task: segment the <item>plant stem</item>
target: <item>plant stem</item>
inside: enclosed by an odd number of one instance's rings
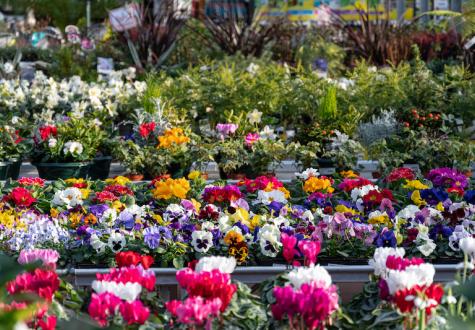
[[[422,307],[419,311],[419,324],[418,329],[421,330],[425,330],[425,309],[423,308]]]

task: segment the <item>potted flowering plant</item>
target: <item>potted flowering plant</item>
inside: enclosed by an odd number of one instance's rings
[[[104,134],[100,127],[93,122],[77,119],[68,119],[58,125],[44,125],[40,126],[34,136],[34,146],[32,154],[32,164],[37,167],[40,178],[53,180],[58,179],[64,179],[72,177],[86,177],[91,163],[104,136]]]
[[[121,137],[114,149],[114,155],[127,169],[130,175],[140,179],[145,178],[150,179],[165,174],[169,174],[174,177],[182,177],[187,175],[193,162],[197,160],[197,151],[200,150],[199,143],[199,138],[186,127],[182,127],[174,126],[160,116],[156,118],[139,118],[139,124],[135,125],[132,134],[126,137]]]
[[[267,129],[258,133],[251,132],[241,136],[236,135],[237,124],[218,124],[216,128],[219,138],[213,145],[212,150],[213,159],[217,162],[221,178],[225,179],[230,178],[239,178],[248,177],[252,178],[269,172],[269,165],[273,165],[278,166],[283,160],[289,156],[290,146],[284,144],[284,142],[276,139],[276,136],[271,129]]]
[[[16,180],[18,177],[23,156],[28,152],[30,145],[29,140],[22,137],[23,133],[20,129],[11,125],[5,125],[0,128],[0,181],[9,178]],[[18,120],[13,120],[11,124],[18,124]]]

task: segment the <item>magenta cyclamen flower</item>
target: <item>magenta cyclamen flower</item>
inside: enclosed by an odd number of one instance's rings
[[[307,328],[312,329],[323,328],[330,318],[332,313],[338,309],[338,296],[336,286],[332,285],[327,288],[319,286],[318,283],[308,283],[301,285],[301,288],[296,290],[289,285],[285,287],[274,287],[274,295],[276,299],[276,303],[271,306],[272,314],[276,320],[281,320],[287,314],[289,318],[289,322],[299,324],[301,319],[305,324]]]
[[[254,143],[258,141],[260,137],[258,133],[248,133],[245,138],[245,144],[248,146],[252,146]]]
[[[305,265],[307,266],[313,264],[315,264],[317,259],[317,255],[319,254],[321,249],[321,245],[319,241],[315,241],[303,240],[298,243],[298,246],[305,258]]]
[[[222,138],[226,137],[235,133],[238,128],[238,126],[237,124],[229,123],[219,123],[216,125],[216,129],[220,134]]]
[[[57,251],[50,249],[34,249],[30,250],[22,250],[18,258],[18,262],[23,265],[33,263],[37,261],[42,261],[43,266],[50,268],[56,268],[56,264],[59,258],[59,254]]]
[[[197,297],[191,297],[182,302],[178,301],[171,301],[165,305],[169,312],[176,317],[178,322],[191,325],[201,325],[208,324],[211,320],[219,315],[221,306],[221,300],[217,298],[209,300],[204,299],[199,296]]]

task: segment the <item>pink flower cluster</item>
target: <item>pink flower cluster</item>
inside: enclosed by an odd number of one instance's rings
[[[196,297],[190,297],[183,301],[174,300],[166,303],[166,307],[169,312],[176,317],[178,322],[189,325],[206,325],[206,329],[211,328],[211,323],[213,319],[219,316],[222,303],[219,298],[208,300],[198,296]]]
[[[296,266],[300,266],[300,262],[294,258],[304,257],[304,264],[307,266],[316,263],[318,254],[320,253],[321,247],[321,243],[318,241],[304,240],[298,241],[296,236],[285,234],[287,233],[281,233],[281,241],[283,248],[283,255],[285,260],[290,264]]]
[[[102,326],[107,326],[110,320],[119,315],[127,325],[141,325],[145,323],[150,315],[150,309],[143,304],[139,297],[143,286],[149,291],[154,291],[156,279],[152,270],[144,269],[141,264],[133,265],[126,267],[112,269],[106,274],[96,274],[96,281],[93,282],[92,287],[96,292],[92,294],[91,301],[88,310],[90,316]]]
[[[39,260],[43,261],[43,268],[37,268],[32,271],[20,274],[14,280],[7,283],[6,288],[7,292],[12,295],[29,294],[34,293],[45,301],[35,302],[36,308],[31,311],[31,315],[27,323],[29,328],[48,330],[53,330],[56,326],[56,316],[48,314],[49,307],[54,298],[55,292],[59,289],[60,281],[58,276],[55,271],[57,261],[59,254],[53,250],[30,250],[21,252],[19,258],[20,264],[27,264]],[[4,311],[19,310],[25,310],[31,308],[29,299],[23,301],[14,301],[8,304],[0,304],[0,310]]]
[[[217,268],[213,268],[208,271],[196,271],[190,268],[186,268],[177,272],[176,278],[180,286],[186,290],[189,298],[183,301],[172,300],[165,304],[167,309],[178,322],[190,325],[194,325],[210,327],[214,318],[218,317],[220,313],[224,312],[228,306],[234,294],[237,290],[237,286],[231,283],[231,279],[230,274],[222,272]]]
[[[202,195],[203,200],[209,203],[214,203],[233,202],[239,200],[242,196],[242,194],[238,187],[234,185],[227,185],[223,187],[221,186],[216,186],[206,187]]]
[[[216,129],[220,134],[221,139],[223,139],[235,133],[238,128],[238,126],[237,124],[229,123],[219,123],[216,125]]]
[[[245,180],[239,182],[238,185],[241,186],[245,185],[246,187],[247,192],[252,193],[254,193],[259,190],[265,190],[269,191],[271,190],[275,190],[281,187],[283,187],[283,183],[273,176],[259,176],[253,180],[249,179],[245,179]]]
[[[283,287],[274,287],[274,296],[276,300],[275,304],[271,306],[272,314],[276,320],[282,320],[285,315],[288,315],[289,324],[291,329],[299,329],[302,325],[301,320],[305,325],[305,329],[323,329],[330,319],[332,313],[338,309],[338,297],[337,288],[334,284],[327,287],[316,281],[302,284],[298,290],[290,285]]]
[[[48,249],[33,249],[31,250],[23,250],[21,251],[18,259],[18,263],[24,265],[33,263],[37,261],[41,261],[44,267],[50,269],[54,270],[57,262],[59,258],[59,254],[57,251]]]

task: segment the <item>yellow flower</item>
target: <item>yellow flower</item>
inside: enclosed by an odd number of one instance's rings
[[[234,245],[240,243],[244,241],[244,238],[242,234],[236,231],[231,229],[225,236],[224,238],[224,242],[228,245]]]
[[[53,208],[52,209],[51,207],[50,212],[51,217],[55,218],[58,217],[59,213],[59,211],[57,209]]]
[[[168,179],[155,182],[155,188],[152,192],[154,198],[159,199],[163,199],[167,200],[173,197],[176,197],[181,199],[185,199],[188,193],[191,188],[189,182],[185,178],[175,179],[168,178]]]
[[[319,191],[324,191],[333,192],[334,189],[331,186],[331,181],[328,179],[322,179],[315,177],[310,177],[305,181],[304,186],[303,188],[305,192],[310,193],[316,192]]]
[[[441,212],[445,211],[444,210],[444,207],[442,202],[440,202],[436,205],[435,209]]]
[[[335,210],[340,213],[350,213],[354,215],[359,213],[357,211],[351,208],[346,207],[345,205],[340,204],[335,207]]]
[[[197,213],[201,212],[200,211],[201,203],[196,200],[193,198],[192,197],[191,201],[193,205],[194,206]]]
[[[243,245],[241,246],[233,246],[229,248],[229,255],[234,256],[238,264],[244,263],[248,255],[248,249],[247,245]]]
[[[195,180],[201,177],[201,173],[202,172],[194,170],[196,171],[191,171],[188,175],[188,179],[193,180]]]
[[[166,130],[163,135],[158,137],[159,143],[157,147],[158,148],[168,148],[172,146],[173,144],[178,145],[188,143],[190,140],[184,133],[182,128],[172,128],[167,130]]]
[[[347,178],[357,178],[358,176],[353,170],[350,170],[346,171],[341,171],[340,174],[342,177]]]
[[[71,227],[74,228],[78,226],[81,222],[82,218],[82,214],[78,212],[73,212],[71,213],[70,213],[68,218],[71,223]]]
[[[254,231],[255,228],[260,225],[261,220],[261,216],[259,215],[254,215],[254,217],[252,217],[249,223],[250,225],[249,224],[250,231]]]
[[[89,195],[91,190],[87,189],[80,189],[82,197],[82,199],[87,199]]]
[[[425,205],[426,205],[426,202],[422,199],[420,195],[420,191],[415,189],[411,195],[411,199],[414,203],[414,204],[418,206]]]
[[[386,225],[390,228],[392,227],[392,223],[389,221],[389,217],[386,215],[378,215],[380,216],[375,216],[369,219],[368,218],[368,223],[374,225]]]
[[[403,185],[403,188],[415,190],[428,189],[429,187],[418,180],[407,180],[405,185]]]
[[[16,218],[12,211],[7,211],[3,212],[0,212],[0,224],[1,224],[6,227],[6,228],[11,229],[15,226]]]
[[[114,184],[124,186],[128,183],[130,183],[130,179],[127,178],[123,176],[118,176],[114,178],[109,178],[104,181],[108,184]]]
[[[118,212],[122,211],[125,207],[125,205],[118,200],[116,200],[112,202],[112,208],[113,208]]]
[[[284,193],[285,198],[288,199],[290,196],[290,192],[284,187],[280,187],[276,190],[278,190]]]
[[[230,219],[231,219],[235,222],[247,222],[249,219],[249,215],[248,211],[242,208],[237,208],[234,214],[230,215]]]
[[[70,186],[72,186],[76,184],[80,184],[87,183],[83,178],[75,179],[77,178],[68,178],[70,179],[66,179],[65,182],[66,183]]]
[[[152,217],[159,225],[163,225],[164,224],[163,219],[159,214],[156,214],[152,215]]]

